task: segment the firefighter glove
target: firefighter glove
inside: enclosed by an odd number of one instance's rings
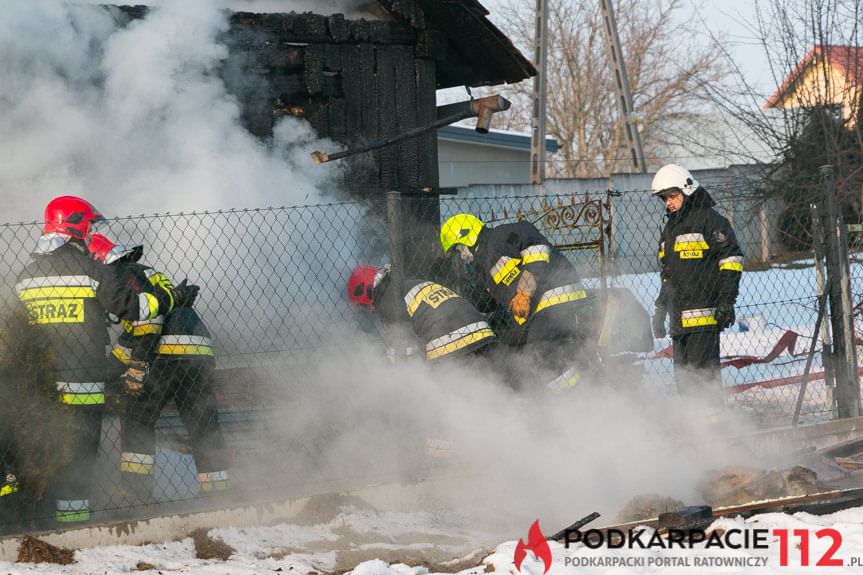
[[[529,316],[530,310],[530,304],[531,294],[526,291],[518,290],[515,296],[510,300],[509,308],[517,320],[521,319],[523,321]]]
[[[187,283],[187,279],[184,279],[181,283],[173,287],[172,294],[175,308],[182,307],[192,307],[200,289],[197,285]]]
[[[717,328],[721,331],[733,325],[735,321],[735,315],[733,302],[720,300],[718,304],[714,315],[717,324]]]
[[[667,334],[665,323],[667,313],[667,309],[663,307],[657,307],[652,320],[652,328],[655,337],[659,339],[665,338]]]
[[[144,388],[144,383],[148,370],[148,365],[145,361],[131,360],[126,370],[122,376],[122,380],[124,385],[124,389],[126,394],[133,397],[139,397],[143,394]]]

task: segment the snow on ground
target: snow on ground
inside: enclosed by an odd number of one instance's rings
[[[512,533],[512,539],[484,547],[474,538],[460,516],[420,513],[379,513],[357,508],[344,511],[326,524],[310,526],[283,524],[265,527],[212,529],[210,535],[237,549],[228,560],[196,559],[193,538],[141,546],[111,546],[77,550],[73,565],[0,563],[0,572],[12,575],[45,573],[74,575],[127,573],[144,569],[154,573],[176,573],[210,575],[237,575],[271,573],[294,573],[298,575],[347,571],[355,575],[427,575],[440,572],[469,574],[490,573],[519,574],[513,562],[518,539],[528,541],[526,525],[523,533]],[[776,513],[757,515],[747,520],[740,517],[717,519],[710,528],[739,549],[697,543],[692,548],[666,547],[610,549],[606,546],[590,548],[576,542],[567,549],[561,543],[549,542],[552,560],[548,574],[578,573],[643,574],[662,572],[720,574],[781,573],[834,574],[844,569],[852,571],[863,562],[863,506],[821,516],[799,513],[792,515]],[[544,566],[529,554],[520,567],[522,575],[542,575]],[[804,548],[799,542],[802,535],[808,536],[808,566],[803,565]],[[644,526],[641,541],[649,544],[654,530]],[[777,530],[785,530],[790,542],[784,550]],[[819,565],[829,558],[842,561],[842,567]],[[838,547],[827,557],[828,549],[838,541]],[[787,565],[781,565],[783,553],[787,553]],[[755,537],[763,548],[753,548]],[[551,533],[552,526],[540,526]]]

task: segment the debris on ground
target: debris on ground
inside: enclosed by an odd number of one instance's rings
[[[215,558],[223,560],[228,560],[232,554],[237,550],[227,544],[223,541],[209,536],[209,529],[205,528],[200,528],[192,531],[190,534],[194,542],[197,559],[211,559]]]
[[[293,518],[293,522],[300,525],[316,525],[328,523],[347,510],[351,509],[364,510],[373,510],[372,506],[359,497],[342,493],[325,493],[310,497],[298,514]]]
[[[655,494],[648,494],[634,496],[621,510],[616,516],[614,520],[615,523],[626,523],[648,519],[655,518],[660,514],[677,510],[685,506],[684,502],[668,497]]]
[[[18,550],[17,562],[22,563],[53,563],[63,565],[67,565],[74,562],[74,551],[67,549],[55,546],[44,541],[28,536],[24,536]]]
[[[780,470],[774,469],[769,471],[747,468],[726,468],[710,472],[701,485],[701,492],[706,502],[714,507],[723,507],[746,504],[750,502],[792,496],[813,494],[830,490],[816,484],[817,473],[803,465],[797,465],[789,469]]]

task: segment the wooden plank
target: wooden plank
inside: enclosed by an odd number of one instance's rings
[[[360,79],[362,86],[361,97],[362,139],[361,144],[374,142],[377,134],[377,115],[376,111],[378,94],[376,90],[375,71],[376,62],[375,55],[375,47],[370,44],[360,44],[359,49],[360,57],[359,61]],[[361,183],[365,188],[367,193],[380,189],[379,162],[379,149],[371,152],[360,154],[357,157],[363,173]]]
[[[303,69],[305,60],[305,46],[283,43],[285,42],[272,42],[266,46],[266,56],[265,65],[269,67],[293,71]]]
[[[345,94],[345,141],[346,147],[353,147],[360,144],[362,125],[361,107],[362,103],[362,83],[360,79],[360,47],[355,45],[342,45],[342,57],[343,67],[342,71]],[[345,184],[350,189],[355,189],[357,185],[356,158],[349,158],[347,162],[349,168],[345,170]]]
[[[426,125],[435,121],[437,117],[435,91],[436,86],[435,71],[435,61],[428,59],[415,59],[414,63],[416,76],[417,110],[417,122],[421,125]],[[417,142],[419,163],[418,170],[418,187],[430,187],[436,189],[439,185],[439,177],[437,135],[437,131],[432,131],[419,137]]]
[[[401,96],[397,89],[396,80],[396,69],[394,63],[394,52],[397,48],[390,46],[377,46],[375,50],[376,60],[375,87],[377,95],[375,141],[379,141],[385,138],[396,135],[400,128],[397,122],[397,101]],[[380,185],[385,190],[397,190],[400,182],[400,167],[403,159],[399,152],[399,147],[395,145],[390,145],[381,147],[378,154],[378,162],[380,170]]]
[[[337,43],[344,43],[351,40],[350,27],[349,23],[345,19],[343,14],[335,14],[328,17],[328,22],[329,34],[333,42]]]
[[[395,56],[395,91],[397,98],[394,106],[398,133],[403,133],[422,125],[418,122],[417,111],[417,104],[418,100],[413,53],[411,48],[398,46],[393,48]],[[425,135],[421,135],[403,140],[397,144],[398,158],[398,184],[405,189],[416,189],[419,185],[419,142]]]
[[[304,79],[309,95],[314,96],[321,93],[324,81],[323,76],[324,49],[322,44],[311,44],[306,47],[304,58]]]
[[[345,127],[346,121],[346,102],[345,98],[334,98],[328,99],[329,115],[329,120],[328,137],[337,142],[344,143],[346,139]]]
[[[351,35],[354,42],[359,43],[365,43],[370,41],[370,23],[365,20],[350,20]]]

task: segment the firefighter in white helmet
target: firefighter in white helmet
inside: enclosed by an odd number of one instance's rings
[[[653,320],[654,335],[659,338],[666,337],[665,320],[670,317],[670,334],[672,338],[675,380],[679,391],[684,394],[699,391],[715,397],[721,392],[719,352],[719,333],[735,323],[734,307],[743,268],[743,257],[730,222],[713,209],[715,202],[688,170],[676,164],[667,164],[658,171],[652,181],[652,194],[665,202],[667,220],[660,239],[659,250],[662,283]]]

